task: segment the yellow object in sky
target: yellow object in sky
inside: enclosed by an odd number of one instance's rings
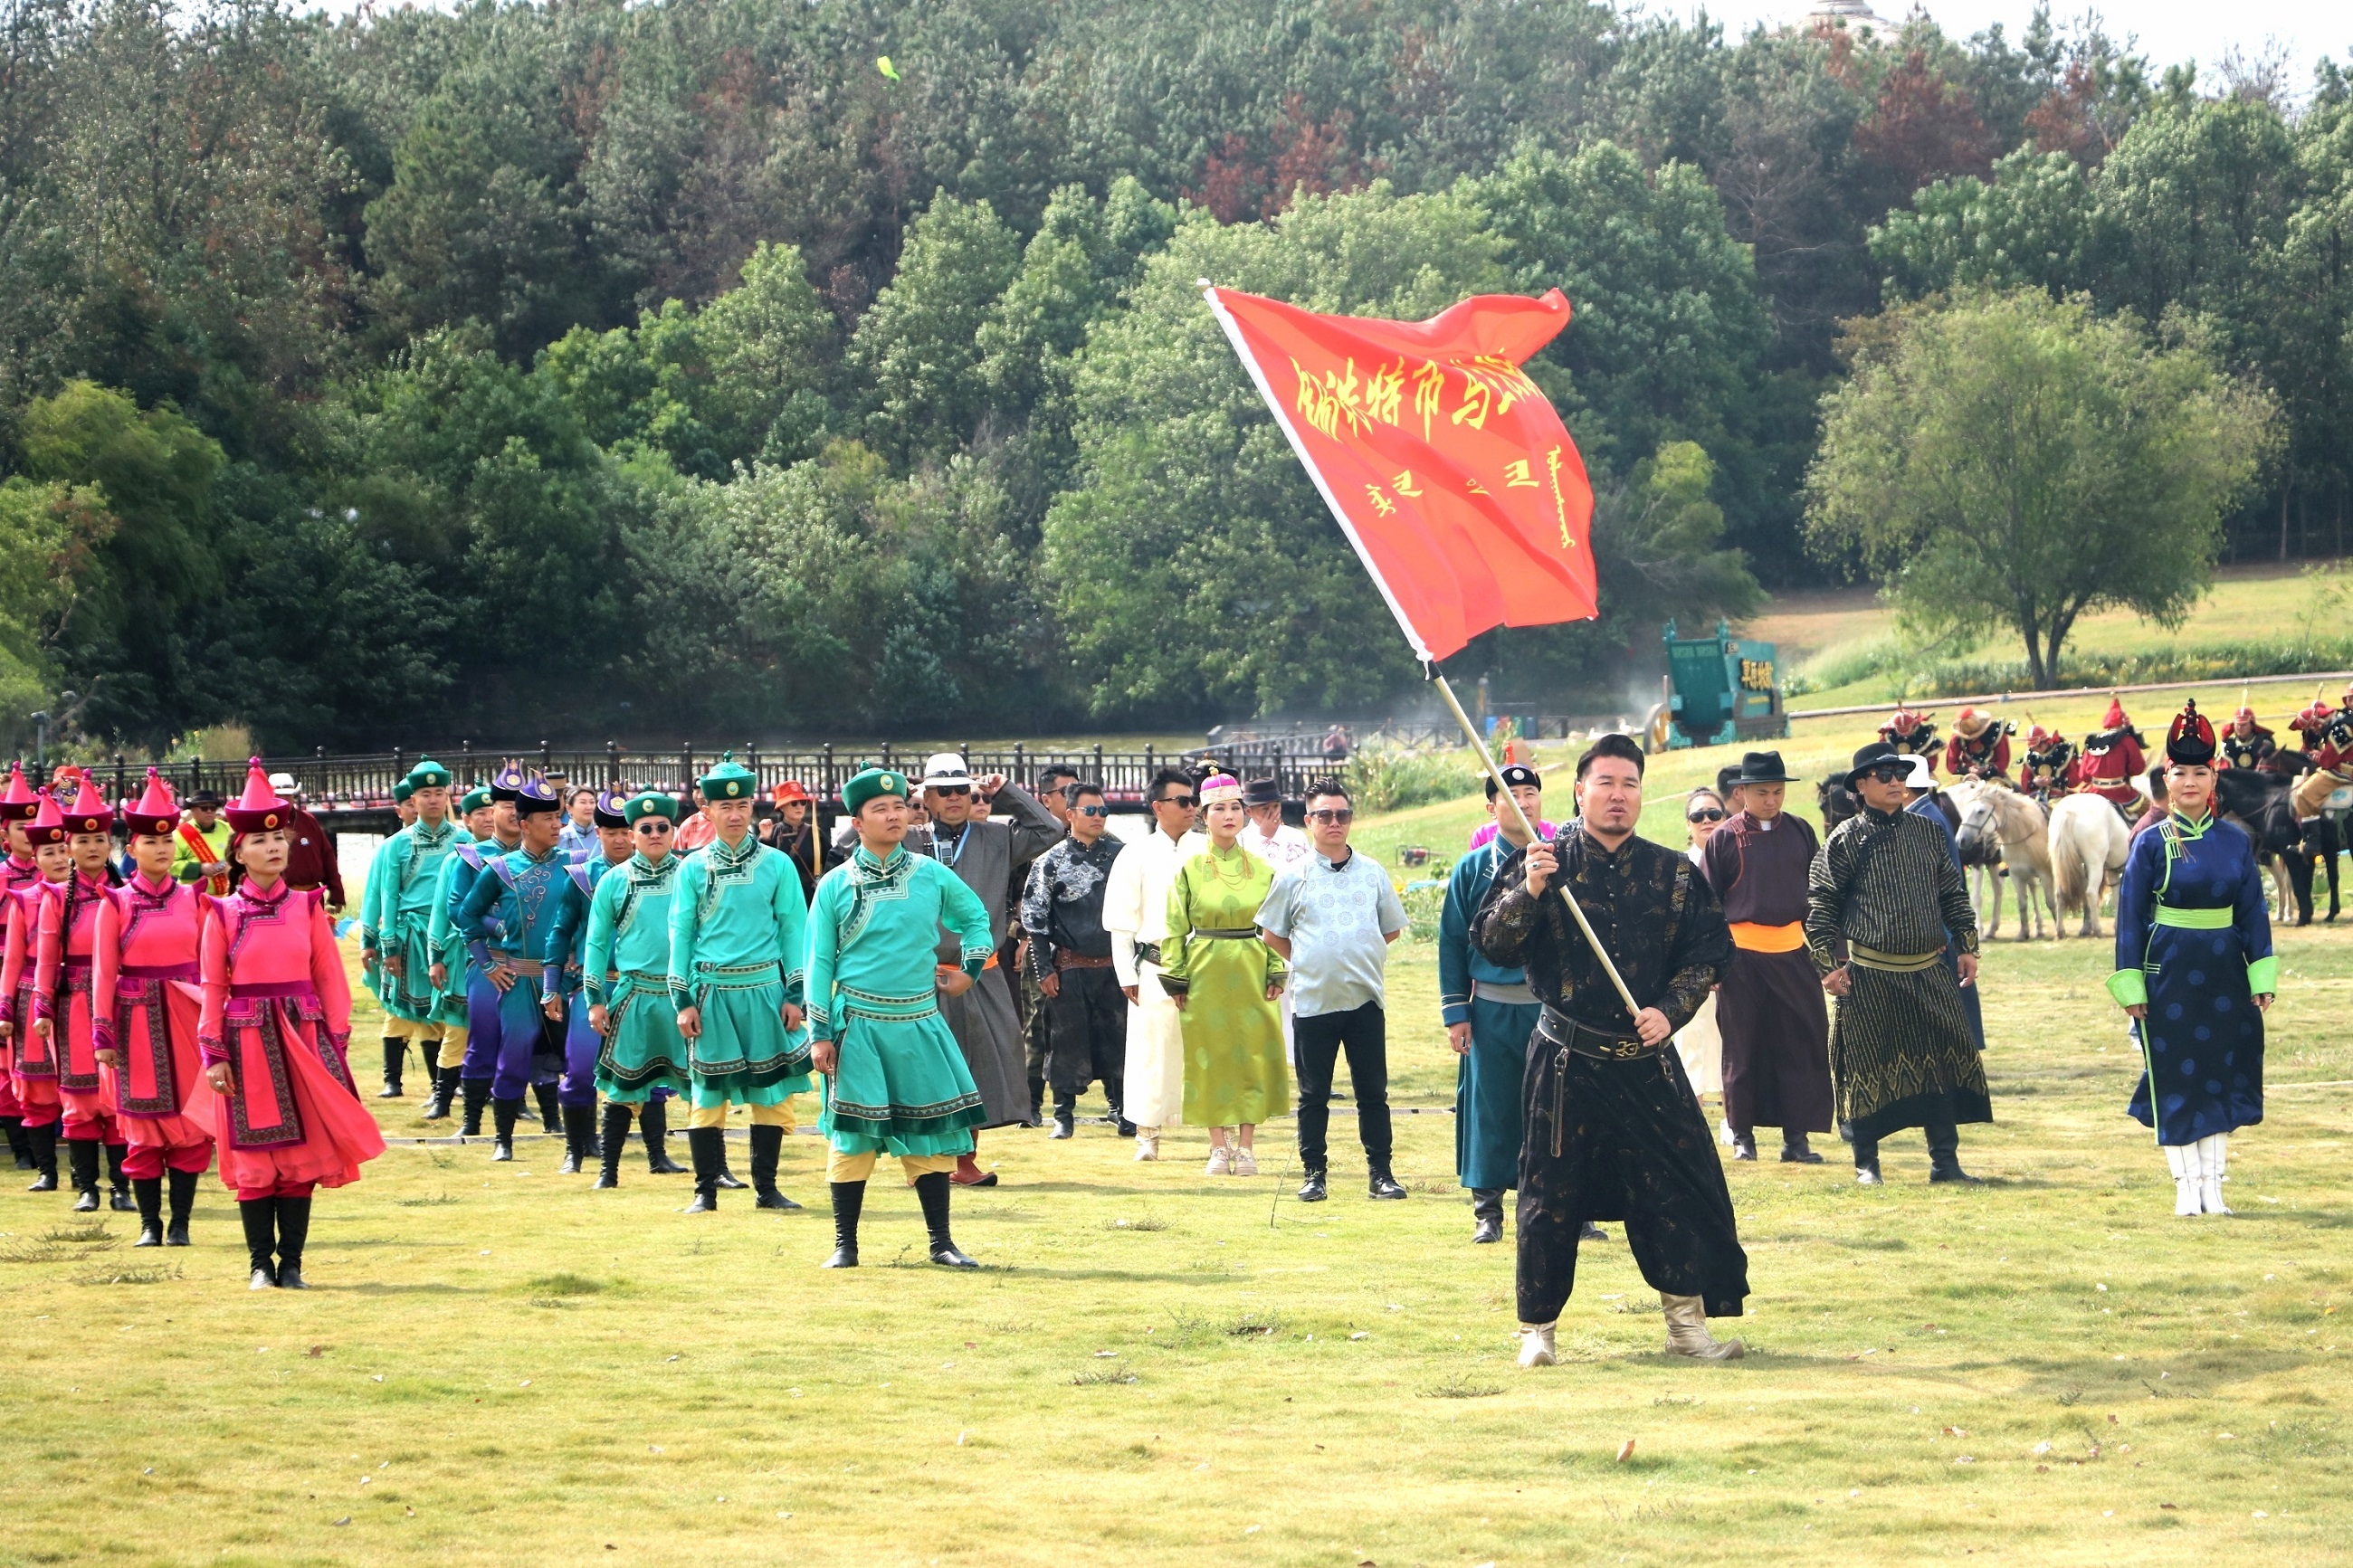
[[[882,76],[894,81],[901,80],[900,75],[888,56],[881,56],[876,58],[877,68]]]

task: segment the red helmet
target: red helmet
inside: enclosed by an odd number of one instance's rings
[[[2027,745],[2031,749],[2037,748],[2052,738],[2052,734],[2038,723],[2031,722],[2026,737]]]
[[[2108,730],[2118,730],[2127,727],[2130,722],[2123,709],[2119,699],[2112,697],[2110,704],[2103,721],[2103,728]]]

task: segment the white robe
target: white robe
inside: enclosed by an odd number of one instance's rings
[[[1208,841],[1197,832],[1174,841],[1155,826],[1147,836],[1125,845],[1115,859],[1106,879],[1102,922],[1112,936],[1114,972],[1121,986],[1136,986],[1140,1001],[1129,1007],[1124,1077],[1124,1115],[1140,1128],[1157,1128],[1181,1124],[1185,1058],[1179,1011],[1160,986],[1158,966],[1139,962],[1135,945],[1166,941],[1168,893],[1181,862],[1205,848]]]

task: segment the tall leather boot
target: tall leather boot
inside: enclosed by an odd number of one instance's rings
[[[691,1214],[715,1212],[717,1208],[718,1178],[723,1159],[723,1132],[719,1128],[688,1128],[687,1132],[695,1185],[694,1197],[681,1212]]]
[[[68,1142],[69,1173],[74,1189],[79,1194],[73,1206],[75,1213],[96,1212],[100,1206],[98,1186],[99,1179],[99,1144],[93,1141],[73,1140]]]
[[[427,1064],[427,1076],[431,1087],[429,1103],[421,1119],[427,1121],[449,1120],[453,1100],[458,1089],[458,1068]]]
[[[7,1145],[15,1162],[15,1168],[20,1171],[31,1171],[38,1168],[33,1156],[31,1143],[20,1116],[0,1116],[0,1130],[5,1130]]]
[[[493,1162],[511,1162],[514,1159],[513,1143],[514,1131],[524,1104],[523,1100],[498,1098],[491,1100],[494,1131],[493,1150],[491,1157]]]
[[[1502,1189],[1472,1189],[1474,1225],[1472,1242],[1479,1244],[1490,1244],[1501,1242],[1504,1228],[1503,1194]]]
[[[1049,1135],[1050,1140],[1067,1140],[1074,1137],[1076,1093],[1056,1090],[1054,1100],[1053,1127]]]
[[[390,1099],[403,1097],[403,1078],[406,1050],[406,1041],[393,1037],[385,1037],[383,1041],[384,1054],[383,1087],[377,1098]]]
[[[1031,1125],[1037,1125],[1043,1120],[1042,1112],[1047,1084],[1042,1077],[1032,1076],[1028,1079]]]
[[[279,1282],[273,1257],[276,1209],[279,1200],[274,1197],[239,1200],[239,1213],[248,1251],[250,1289],[275,1289]]]
[[[1678,1296],[1661,1293],[1668,1331],[1666,1348],[1669,1353],[1706,1361],[1740,1360],[1746,1352],[1742,1341],[1716,1341],[1710,1335],[1702,1296]]]
[[[1783,1129],[1783,1146],[1780,1157],[1783,1163],[1815,1164],[1823,1163],[1823,1157],[1810,1148],[1808,1133],[1802,1129]]]
[[[1957,1155],[1958,1130],[1957,1125],[1946,1123],[1926,1127],[1924,1131],[1931,1159],[1930,1184],[1983,1184],[1983,1179],[1967,1173],[1960,1165]]]
[[[655,1174],[683,1173],[688,1169],[676,1162],[667,1153],[667,1100],[649,1099],[638,1110],[639,1133],[648,1156],[649,1173]]]
[[[301,1273],[301,1261],[309,1226],[312,1198],[305,1197],[281,1197],[277,1200],[278,1259],[277,1280],[280,1289],[308,1289]]]
[[[926,1224],[932,1262],[939,1266],[956,1268],[977,1268],[978,1264],[955,1247],[950,1231],[951,1181],[948,1173],[932,1173],[918,1177],[914,1184]]]
[[[600,1152],[601,1155],[599,1174],[594,1185],[595,1190],[617,1189],[619,1163],[628,1132],[631,1110],[626,1103],[608,1102],[604,1109]]]
[[[750,1128],[751,1167],[756,1208],[771,1210],[798,1210],[803,1206],[781,1194],[776,1184],[785,1131],[781,1126],[755,1124]]]
[[[111,1207],[118,1212],[136,1212],[137,1206],[132,1196],[129,1179],[123,1171],[123,1163],[127,1153],[127,1145],[120,1143],[103,1144],[111,1189]]]
[[[551,1136],[561,1135],[565,1126],[561,1104],[557,1096],[557,1086],[553,1082],[534,1083],[533,1089],[540,1113],[543,1131]]]
[[[1130,1139],[1135,1135],[1135,1124],[1124,1115],[1124,1079],[1112,1078],[1103,1080],[1110,1116],[1118,1136]]]
[[[859,1226],[867,1183],[860,1182],[836,1182],[829,1184],[837,1241],[835,1252],[820,1267],[828,1268],[859,1268]]]
[[[462,1111],[460,1137],[474,1138],[480,1136],[483,1107],[488,1102],[492,1080],[486,1079],[461,1079]]]
[[[567,1152],[559,1168],[559,1173],[578,1173],[598,1159],[596,1108],[592,1106],[567,1105],[561,1106]]]
[[[37,1173],[36,1180],[26,1190],[33,1192],[53,1192],[58,1189],[57,1155],[59,1138],[58,1123],[53,1122],[26,1126],[25,1132]]]
[[[133,1178],[132,1190],[141,1222],[140,1236],[132,1244],[134,1247],[160,1247],[164,1240],[162,1215],[162,1178]]]
[[[168,1247],[186,1247],[191,1245],[188,1226],[201,1172],[166,1169],[169,1198],[169,1217],[164,1233],[164,1245]]]

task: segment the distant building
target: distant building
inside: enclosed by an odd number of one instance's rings
[[[1899,26],[1875,14],[1866,0],[1815,0],[1803,14],[1802,25],[1810,30],[1820,31],[1841,28],[1860,32],[1869,29],[1893,36],[1901,30]]]

